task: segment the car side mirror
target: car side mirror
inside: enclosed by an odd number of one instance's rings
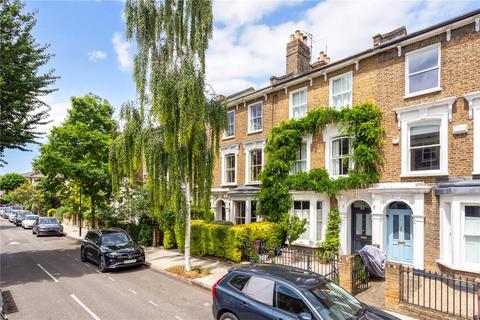
[[[298,314],[298,319],[301,320],[312,320],[312,317],[310,313],[306,312],[303,312]]]

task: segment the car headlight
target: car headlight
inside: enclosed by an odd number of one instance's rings
[[[108,257],[112,258],[116,258],[117,256],[117,254],[113,252],[110,252],[106,254]]]

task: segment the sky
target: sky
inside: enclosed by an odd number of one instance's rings
[[[227,95],[249,87],[260,88],[268,85],[270,76],[285,74],[285,50],[290,34],[298,29],[310,33],[312,37],[312,62],[316,60],[320,51],[325,50],[334,61],[371,47],[373,35],[388,32],[404,25],[410,33],[459,15],[480,8],[480,1],[439,1],[413,0],[395,1],[361,0],[354,1],[342,0],[305,1],[297,0],[274,1],[270,0],[218,0],[213,3],[214,31],[207,54],[207,81],[217,93]],[[37,25],[33,33],[38,42],[50,44],[49,52],[55,55],[48,64],[60,78],[55,84],[56,91],[43,99],[51,106],[49,124],[40,128],[45,134],[38,142],[46,142],[48,132],[52,126],[61,124],[70,105],[70,97],[83,95],[92,92],[108,100],[118,111],[123,103],[137,98],[132,75],[133,58],[135,54],[135,45],[125,40],[125,23],[123,15],[124,1],[75,1],[59,0],[54,1],[27,1],[25,11],[37,11]],[[29,145],[32,151],[5,150],[5,160],[9,163],[0,169],[0,174],[11,172],[25,173],[31,170],[32,159],[38,156],[38,145]]]

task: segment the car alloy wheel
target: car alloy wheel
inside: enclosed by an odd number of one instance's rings
[[[221,315],[220,320],[238,320],[238,318],[233,314],[229,312],[226,312]]]
[[[99,267],[99,271],[102,272],[102,273],[107,271],[106,263],[105,258],[103,255],[101,257],[100,255]]]

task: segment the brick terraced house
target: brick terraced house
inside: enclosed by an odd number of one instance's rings
[[[257,90],[250,88],[229,96],[228,128],[223,136],[220,153],[214,172],[214,186],[211,203],[217,220],[229,220],[238,225],[260,220],[255,213],[258,206],[256,198],[260,187],[258,176],[265,161],[264,149],[269,132],[282,121],[304,116],[308,110],[325,106],[338,107],[372,101],[383,111],[382,120],[386,133],[382,151],[385,162],[381,170],[381,181],[367,188],[345,191],[332,200],[327,194],[291,191],[293,203],[291,213],[308,220],[307,230],[294,244],[314,248],[324,237],[329,208],[337,205],[341,215],[341,254],[353,254],[366,244],[378,244],[387,254],[389,260],[411,265],[420,269],[444,269],[468,273],[480,273],[480,167],[480,9],[456,18],[410,34],[403,27],[388,33],[374,36],[372,48],[338,61],[331,61],[324,52],[320,52],[318,60],[311,64],[311,51],[303,34],[298,31],[291,35],[286,48],[286,74],[278,77],[272,76],[270,86]],[[350,152],[349,137],[341,135],[336,125],[331,125],[323,131],[304,137],[293,171],[308,171],[313,168],[325,168],[333,178],[347,174],[352,165],[348,158]]]

